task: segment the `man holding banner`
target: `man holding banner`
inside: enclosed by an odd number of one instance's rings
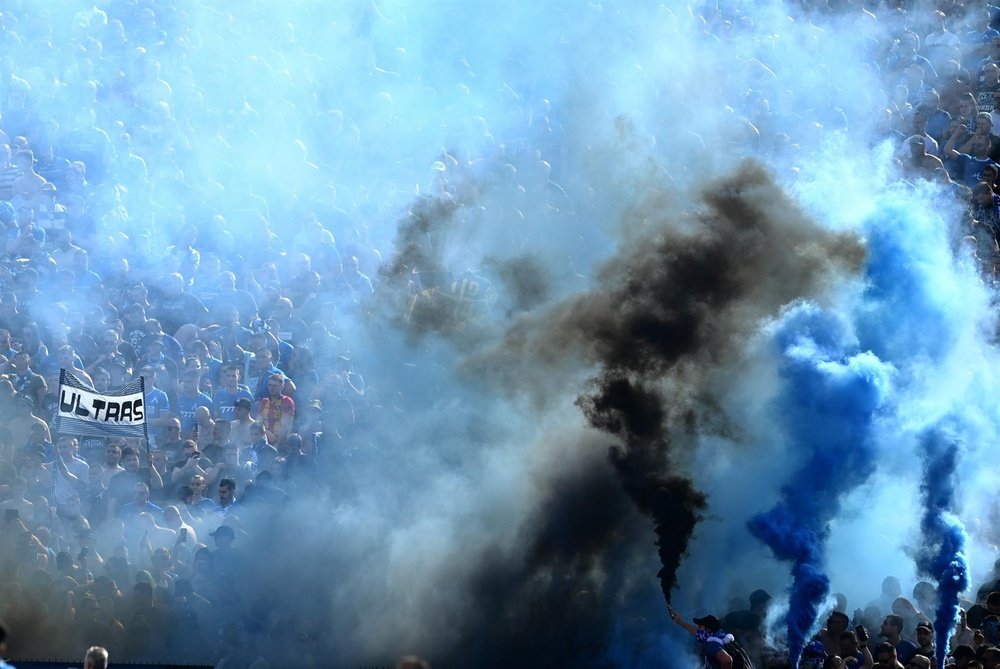
[[[99,392],[81,382],[71,373],[63,369],[60,373],[59,406],[57,417],[57,432],[64,434],[104,437],[116,436],[125,437],[146,437],[144,382],[142,376],[118,389]]]
[[[60,376],[56,430],[61,437],[89,436],[94,437],[133,437],[146,438],[146,406],[143,376],[117,389],[110,389],[99,392],[79,380],[73,373],[62,368]],[[134,488],[135,482],[142,481],[157,489],[162,488],[162,479],[152,470],[148,476],[139,471],[139,453],[122,453],[125,470],[116,474],[109,483],[112,507],[116,507],[123,501],[115,496],[116,490],[127,496]],[[116,509],[110,508],[112,515]]]

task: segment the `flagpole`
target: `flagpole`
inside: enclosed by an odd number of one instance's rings
[[[145,379],[140,370],[140,385],[143,401],[143,422],[144,440],[146,445],[147,459],[148,460],[151,454],[148,433],[148,422],[145,415],[148,410],[148,404],[146,399],[145,384]]]
[[[53,512],[56,502],[55,498],[56,490],[56,477],[58,466],[53,460],[53,466],[50,475],[52,483],[50,494],[49,507],[50,525],[54,526],[55,521]],[[56,431],[57,436],[52,439],[55,446],[56,458],[60,457],[58,450],[58,440],[61,433],[61,428],[62,420],[57,411],[57,417],[58,425]],[[57,399],[61,402],[61,394],[65,379],[66,370],[60,367],[60,385],[58,391],[59,396]]]
[[[66,383],[66,371],[64,368],[60,368],[59,388],[57,390],[57,399],[60,403],[62,400],[62,390]],[[62,418],[61,411],[56,411],[56,430],[57,434],[61,434]]]

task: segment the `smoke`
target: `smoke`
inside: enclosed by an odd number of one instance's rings
[[[829,591],[829,579],[824,570],[824,551],[831,521],[839,515],[841,498],[865,481],[877,464],[877,444],[871,429],[876,415],[890,390],[892,368],[869,352],[858,351],[858,341],[847,321],[808,302],[790,307],[773,327],[774,343],[781,353],[780,374],[785,384],[774,415],[800,459],[782,487],[781,501],[774,508],[751,519],[748,529],[772,549],[776,558],[792,562],[792,582],[787,620],[789,652],[794,667],[816,621],[818,610]]]
[[[872,222],[870,282],[867,296],[878,306],[880,314],[893,320],[896,326],[887,328],[882,320],[863,319],[872,345],[890,354],[905,373],[905,384],[899,402],[899,430],[916,443],[916,453],[921,463],[920,493],[923,509],[919,526],[920,535],[912,550],[917,572],[937,583],[938,604],[934,616],[938,666],[943,666],[948,642],[957,618],[959,600],[970,584],[970,543],[966,531],[960,490],[970,491],[985,483],[973,462],[962,472],[962,458],[977,459],[977,449],[965,445],[982,439],[983,430],[992,431],[995,417],[981,406],[981,392],[993,383],[973,372],[977,359],[993,357],[986,345],[995,319],[984,306],[988,298],[975,283],[961,280],[970,268],[960,260],[958,264],[943,253],[948,226],[934,214],[915,215],[911,208],[902,208],[889,199]],[[956,374],[966,377],[956,385],[942,389],[941,379]]]
[[[509,304],[506,309],[506,316],[511,317],[545,303],[550,299],[551,283],[553,278],[540,258],[531,256],[521,256],[507,260],[488,259],[486,265],[494,270],[504,287],[502,294],[509,296]]]
[[[898,508],[915,490],[913,435],[951,411],[961,416],[964,451],[955,473],[963,483],[947,507],[957,514],[965,496],[993,494],[989,475],[977,470],[996,422],[986,399],[997,395],[981,324],[989,306],[973,272],[954,259],[944,232],[953,216],[939,187],[891,188],[893,157],[885,148],[867,151],[885,101],[882,72],[869,61],[892,42],[891,20],[859,30],[856,16],[772,2],[672,6],[668,3],[435,3],[260,1],[232,13],[210,3],[156,4],[153,22],[132,3],[102,3],[108,14],[75,3],[12,3],[0,34],[21,56],[9,68],[29,86],[24,107],[4,108],[4,128],[35,143],[64,136],[93,171],[114,174],[121,187],[100,186],[89,201],[91,258],[100,272],[128,258],[133,281],[156,287],[162,273],[177,270],[201,290],[223,269],[234,268],[268,305],[308,253],[322,281],[314,296],[295,294],[311,334],[327,330],[368,383],[364,396],[333,383],[322,392],[333,442],[316,478],[297,488],[274,519],[246,517],[238,545],[252,556],[253,612],[285,666],[378,663],[413,650],[450,665],[690,666],[668,631],[661,594],[680,609],[715,611],[758,586],[784,590],[788,575],[747,530],[748,519],[779,560],[793,562],[789,626],[799,638],[812,626],[826,579],[856,600],[876,589],[916,519],[904,516],[889,528],[873,509]],[[497,297],[455,337],[455,309],[430,310],[424,323],[407,323],[415,290],[472,269]],[[43,274],[29,314],[42,323],[79,323],[87,305],[126,299],[75,291]],[[339,271],[353,260],[375,283],[375,302],[357,301]],[[876,557],[857,555],[856,534],[884,544]],[[336,258],[311,234],[317,221],[336,239]],[[91,115],[107,139],[85,131]],[[201,264],[186,249],[193,230]],[[976,532],[967,549],[973,570]]]
[[[535,361],[556,365],[577,354],[608,369],[651,379],[669,376],[692,386],[678,395],[693,394],[698,382],[687,374],[696,365],[723,365],[760,320],[796,298],[820,292],[841,273],[856,271],[864,260],[864,250],[855,236],[822,230],[794,204],[762,167],[748,161],[732,174],[702,187],[700,208],[679,216],[659,198],[669,185],[631,205],[630,217],[643,215],[649,235],[626,241],[624,249],[598,272],[598,288],[568,298],[537,314],[530,314],[516,321],[505,334],[503,346],[482,356],[472,356],[467,368],[497,376],[511,388],[547,387],[553,381],[547,367],[543,379],[532,376]]]
[[[681,560],[686,554],[688,543],[706,505],[705,496],[686,479],[672,474],[669,468],[669,441],[663,430],[666,419],[663,396],[613,373],[595,382],[596,390],[580,399],[581,408],[592,425],[620,438],[625,446],[609,448],[609,460],[619,475],[622,487],[639,510],[653,521],[661,567],[657,575],[663,595],[669,604],[676,581],[676,573]]]
[[[652,239],[637,239],[601,270],[601,287],[522,318],[504,338],[505,347],[474,361],[477,371],[504,370],[500,380],[513,383],[507,374],[514,371],[517,392],[531,391],[524,382],[533,372],[517,365],[518,360],[559,362],[558,357],[579,355],[600,369],[578,402],[590,425],[618,438],[608,455],[623,488],[638,510],[652,519],[661,566],[657,574],[664,597],[670,602],[679,566],[708,501],[684,472],[687,455],[673,446],[678,437],[707,425],[717,411],[715,390],[709,384],[712,368],[735,364],[740,348],[764,316],[797,297],[818,295],[835,276],[857,268],[863,254],[852,236],[826,232],[810,221],[781,192],[763,169],[747,163],[737,173],[703,189],[704,210],[689,218],[671,218],[651,202],[647,214],[655,223]],[[860,355],[850,368],[864,375],[872,363]],[[839,399],[833,411],[848,412],[848,399]],[[857,389],[847,382],[847,396]]]
[[[946,424],[929,429],[920,439],[920,452],[923,464],[921,494],[924,510],[921,520],[923,542],[916,557],[917,566],[920,572],[934,579],[937,584],[938,605],[935,614],[935,636],[937,667],[943,668],[950,637],[958,617],[959,597],[969,586],[968,563],[966,553],[967,536],[963,523],[955,514],[956,508],[957,467],[963,443]]]

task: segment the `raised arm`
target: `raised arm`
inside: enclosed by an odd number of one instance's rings
[[[152,456],[150,453],[147,457],[148,466],[150,473],[150,488],[159,490],[164,487],[163,481],[161,476],[153,464]]]
[[[668,604],[669,615],[674,622],[685,629],[693,635],[697,633],[697,627],[694,625],[683,620],[681,616]]]
[[[950,158],[955,158],[960,154],[955,148],[957,142],[965,137],[969,132],[964,124],[959,124],[955,131],[951,136],[942,151],[942,154]]]

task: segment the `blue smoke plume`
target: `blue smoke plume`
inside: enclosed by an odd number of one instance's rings
[[[953,349],[964,322],[971,316],[964,310],[969,298],[962,294],[964,287],[954,273],[954,260],[947,240],[945,220],[931,213],[917,211],[900,193],[885,196],[865,226],[869,255],[863,308],[858,320],[859,337],[864,345],[881,357],[897,364],[903,374],[909,376],[905,367],[922,359],[937,364]]]
[[[917,451],[922,461],[921,498],[923,509],[920,526],[921,542],[914,555],[918,571],[935,581],[938,588],[938,606],[934,615],[938,667],[943,667],[949,637],[957,619],[959,595],[969,586],[969,565],[966,553],[967,537],[963,522],[955,515],[959,459],[974,426],[969,419],[971,403],[964,403],[958,391],[943,395],[932,378],[925,378],[928,361],[936,368],[948,369],[948,357],[956,351],[971,348],[961,340],[977,322],[976,314],[967,310],[976,304],[975,295],[964,289],[973,281],[963,284],[961,268],[956,266],[949,252],[942,219],[890,201],[870,220],[867,302],[876,306],[880,317],[865,323],[866,344],[890,358],[900,370],[901,384],[931,415],[931,426],[919,433]],[[920,424],[927,425],[927,418],[920,418]],[[900,398],[900,413],[906,410]]]
[[[960,594],[969,586],[968,563],[965,552],[967,537],[963,524],[954,514],[957,478],[956,473],[962,442],[948,427],[939,425],[927,430],[920,438],[919,451],[923,459],[923,473],[921,492],[924,510],[920,525],[924,543],[916,557],[917,569],[936,580],[938,588],[938,605],[935,614],[935,636],[937,667],[943,669],[948,640],[957,617]]]
[[[829,581],[823,570],[823,551],[830,523],[838,513],[840,501],[845,494],[865,481],[875,463],[877,448],[870,431],[875,417],[889,390],[892,368],[869,352],[861,351],[848,322],[811,303],[799,303],[787,309],[773,329],[773,339],[782,356],[780,373],[785,385],[774,410],[801,460],[781,490],[781,501],[772,509],[749,520],[749,531],[769,546],[777,559],[792,562],[792,582],[787,620],[789,650],[792,666],[796,666],[806,638],[817,618],[818,608],[829,591]]]

